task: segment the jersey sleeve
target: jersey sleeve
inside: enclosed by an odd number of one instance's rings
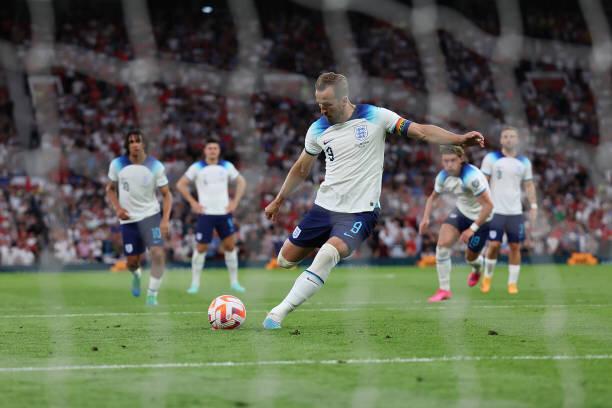
[[[110,162],[109,168],[108,177],[111,181],[116,182],[118,181],[118,179],[117,158]]]
[[[230,180],[234,180],[237,179],[240,174],[239,172],[232,163],[228,162],[227,161],[227,166],[226,168],[228,172],[228,175]]]
[[[447,176],[445,171],[440,171],[436,177],[434,185],[434,191],[439,194],[442,194],[444,190],[444,181],[446,180]]]
[[[486,176],[490,176],[492,174],[493,170],[493,159],[491,153],[485,155],[481,165],[481,170]]]
[[[522,181],[528,181],[533,179],[533,177],[532,164],[530,160],[526,158],[523,158],[523,162],[525,167],[525,170],[523,176]]]
[[[386,108],[378,107],[377,110],[377,118],[380,125],[385,129],[387,133],[392,133],[396,132],[396,128],[398,124],[402,119],[398,114]]]
[[[198,169],[197,162],[191,165],[184,174],[185,177],[191,181],[193,181],[195,178],[197,174]]]
[[[319,155],[322,151],[322,147],[316,142],[316,138],[321,134],[320,130],[315,122],[313,125],[311,125],[307,132],[305,140],[305,151],[309,154],[313,156]]]
[[[467,177],[464,184],[465,188],[472,192],[473,196],[478,196],[485,192],[488,188],[488,183],[485,176],[482,172],[478,171],[472,171]]]
[[[155,178],[157,187],[162,187],[166,185],[169,183],[165,173],[165,168],[161,162],[158,162],[158,165],[155,172]]]

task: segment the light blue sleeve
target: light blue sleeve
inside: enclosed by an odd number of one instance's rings
[[[317,141],[325,130],[320,124],[320,121],[315,121],[309,128],[306,135],[305,142],[305,149],[308,154],[315,156],[319,155],[322,151],[322,147],[317,143]]]
[[[470,191],[471,191],[474,196],[479,196],[488,189],[488,183],[485,176],[482,172],[477,170],[475,167],[474,170],[470,172],[466,177],[464,181],[464,186]]]
[[[444,171],[440,171],[436,177],[434,185],[434,191],[439,194],[442,194],[444,191],[444,183],[446,179],[448,176],[447,172],[443,170]]]
[[[530,160],[523,156],[521,161],[522,161],[525,167],[525,170],[522,179],[522,181],[528,181],[533,179],[532,162],[531,164]]]
[[[488,153],[484,158],[481,165],[481,170],[485,175],[489,176],[492,174],[493,170],[493,162],[494,162],[492,153]]]
[[[154,168],[154,177],[155,175],[156,183],[157,187],[162,187],[168,184],[169,182],[166,176],[165,172],[165,168],[163,164],[161,162],[157,161]]]
[[[117,158],[112,160],[109,166],[108,178],[112,181],[115,182],[119,181],[118,180],[118,160]]]

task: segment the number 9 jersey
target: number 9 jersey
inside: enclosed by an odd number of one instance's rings
[[[326,166],[325,179],[317,193],[315,204],[331,211],[345,213],[355,213],[369,211],[379,208],[384,160],[385,138],[387,133],[393,133],[398,122],[405,121],[409,127],[410,122],[404,120],[397,114],[387,109],[365,104],[356,105],[353,115],[345,122],[331,125],[323,115],[309,127],[304,145],[306,153],[315,156],[324,151],[326,158]]]

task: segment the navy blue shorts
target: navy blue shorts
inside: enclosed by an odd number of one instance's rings
[[[373,230],[377,222],[379,214],[379,210],[356,213],[342,213],[330,211],[317,205],[314,205],[294,230],[289,239],[296,246],[308,248],[310,247],[317,248],[321,247],[330,237],[335,236],[343,240],[347,245],[351,252],[359,247],[362,242],[367,239]]]
[[[214,230],[216,230],[221,240],[226,238],[235,232],[235,228],[233,222],[232,214],[218,215],[198,215],[196,230],[196,240],[198,243],[209,244],[212,240]]]
[[[129,256],[134,255],[138,255],[144,253],[145,249],[154,246],[163,246],[164,243],[160,229],[161,214],[159,213],[136,222],[120,224],[120,228],[123,240],[124,254]]]
[[[495,214],[493,218],[490,222],[489,234],[488,239],[491,241],[502,241],[504,231],[507,235],[508,243],[519,243],[524,241],[525,237],[525,233],[524,218],[522,214],[514,215],[507,215]]]
[[[471,250],[476,253],[480,252],[484,246],[489,232],[489,223],[484,223],[470,239],[467,246]],[[468,229],[474,221],[467,217],[456,208],[448,216],[444,223],[452,225],[460,232],[462,232]]]

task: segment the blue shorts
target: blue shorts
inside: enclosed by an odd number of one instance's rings
[[[456,208],[449,214],[444,223],[449,224],[455,227],[460,233],[468,229],[474,221],[474,220],[468,218]],[[476,253],[480,252],[484,246],[489,232],[489,223],[484,223],[470,239],[467,246],[472,251]]]
[[[379,210],[356,213],[342,213],[330,211],[317,205],[314,205],[294,230],[289,239],[296,246],[308,248],[320,248],[332,235],[341,239],[347,244],[351,252],[359,247],[362,242],[367,239],[373,230],[377,222],[379,214]]]
[[[488,239],[491,241],[502,241],[504,231],[507,235],[508,243],[519,243],[524,241],[525,237],[525,233],[524,218],[522,214],[514,215],[507,215],[495,214],[493,218],[490,222],[489,234]]]
[[[214,230],[216,230],[221,240],[226,238],[235,232],[235,228],[233,222],[232,214],[218,215],[198,215],[196,230],[196,242],[204,244],[209,244],[212,240]]]
[[[137,222],[127,223],[121,224],[120,226],[123,242],[124,254],[129,256],[143,254],[145,249],[154,246],[163,246],[164,243],[160,229],[161,214],[159,213]]]

